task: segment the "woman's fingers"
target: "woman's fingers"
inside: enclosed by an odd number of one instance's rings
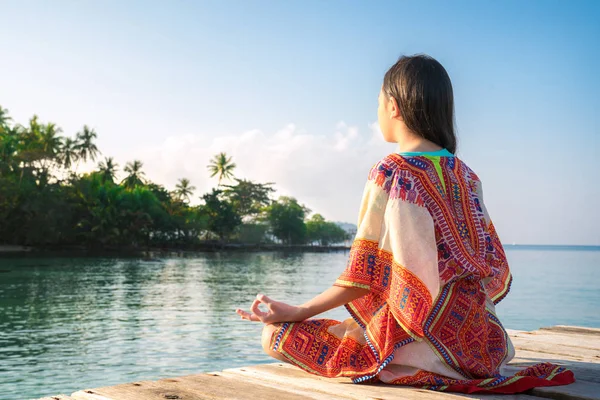
[[[248,313],[248,320],[256,322],[261,322],[261,319],[257,316],[253,314]]]
[[[255,299],[251,307],[251,311],[261,319],[261,322],[263,318],[267,317],[268,313],[264,312],[259,309],[260,301],[259,299]]]
[[[258,294],[256,297],[258,300],[268,306],[270,306],[273,301],[272,299],[267,296],[263,294]]]
[[[263,294],[258,294],[253,302],[251,306],[251,312],[247,312],[240,309],[236,309],[236,313],[241,316],[242,319],[246,319],[252,321],[267,323],[270,323],[274,316],[272,310],[273,300]],[[269,308],[269,312],[264,312],[258,307],[262,302]]]
[[[255,315],[251,313],[244,311],[240,309],[238,309],[237,308],[236,313],[241,316],[242,319],[245,319],[250,321],[261,322],[261,321],[258,316]]]

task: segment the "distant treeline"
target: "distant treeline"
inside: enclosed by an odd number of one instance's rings
[[[201,247],[205,241],[252,244],[265,243],[328,245],[341,242],[349,238],[348,234],[335,223],[326,221],[321,215],[315,214],[308,220],[310,210],[290,196],[272,200],[273,183],[257,183],[233,176],[236,166],[225,153],[218,154],[211,160],[207,160],[209,176],[218,178],[218,187],[200,196],[201,205],[189,205],[196,188],[187,179],[181,178],[172,192],[150,181],[144,174],[142,161],[134,160],[124,166],[125,178],[117,182],[116,175],[119,167],[110,156],[97,163],[97,169],[90,173],[77,173],[80,162],[96,161],[101,153],[96,145],[97,133],[85,125],[75,137],[61,136],[62,130],[53,123],[42,123],[34,115],[27,125],[13,124],[6,110],[0,107],[0,244],[35,246],[76,246],[88,248],[138,248],[163,247],[188,248]]]

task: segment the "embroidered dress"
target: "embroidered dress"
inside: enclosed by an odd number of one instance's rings
[[[333,284],[344,287],[359,287],[371,290],[368,294],[345,305],[352,317],[342,321],[315,318],[299,322],[279,323],[269,345],[293,364],[311,373],[326,377],[351,377],[354,383],[379,382],[466,393],[480,392],[517,393],[534,387],[566,384],[575,381],[572,372],[556,365],[544,363],[530,367],[513,376],[504,375],[503,369],[514,356],[514,348],[495,312],[495,305],[508,293],[512,278],[501,243],[484,205],[481,182],[475,173],[464,163],[446,150],[426,153],[391,153],[370,169],[363,195],[356,234],[346,268]]]

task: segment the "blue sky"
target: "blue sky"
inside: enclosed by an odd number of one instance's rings
[[[136,157],[142,160],[149,178],[172,188],[178,178],[187,177],[198,187],[197,196],[216,184],[208,177],[206,166],[211,155],[223,150],[234,156],[240,177],[275,182],[280,194],[292,195],[328,219],[355,222],[368,167],[396,147],[379,139],[376,124],[377,96],[384,72],[402,54],[426,53],[438,59],[448,71],[454,84],[460,156],[483,178],[486,203],[504,243],[600,244],[600,176],[597,163],[600,146],[600,80],[597,70],[600,60],[600,2],[591,1],[457,1],[453,2],[281,1],[5,1],[1,2],[0,46],[3,56],[0,83],[0,102],[18,122],[25,123],[33,113],[60,126],[71,136],[86,123],[99,133],[98,145],[105,155],[114,156],[121,166]]]

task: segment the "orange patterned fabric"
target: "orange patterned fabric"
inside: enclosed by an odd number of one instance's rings
[[[510,377],[506,377],[502,376],[487,378],[467,380],[451,379],[433,374],[430,372],[421,370],[412,376],[399,378],[391,382],[391,384],[416,386],[424,389],[455,392],[470,393],[493,393],[512,394],[528,390],[534,387],[552,386],[558,382],[562,384],[567,384],[573,382],[573,377],[571,373],[563,368],[549,363],[541,363],[525,369]]]
[[[415,338],[424,336],[422,325],[432,306],[432,300],[430,294],[425,286],[417,276],[394,261],[391,253],[379,248],[377,242],[357,238],[352,245],[347,267],[334,284],[338,286],[356,286],[370,289],[371,293],[351,303],[351,313],[365,326],[369,325],[373,315],[373,304],[377,301],[398,305],[390,309],[396,320],[405,331]]]
[[[361,287],[371,290],[366,295],[345,305],[352,317],[344,321],[321,319],[282,323],[272,337],[271,348],[302,369],[326,377],[350,376],[355,383],[380,381],[389,384],[410,385],[429,389],[468,392],[516,393],[538,386],[566,384],[575,380],[571,371],[546,363],[531,367],[514,376],[502,376],[501,371],[514,355],[514,349],[506,332],[495,313],[495,306],[509,291],[512,278],[502,245],[485,207],[479,177],[458,158],[446,156],[403,156],[393,153],[378,162],[369,173],[359,213],[357,233],[346,266],[333,285],[344,287]]]

